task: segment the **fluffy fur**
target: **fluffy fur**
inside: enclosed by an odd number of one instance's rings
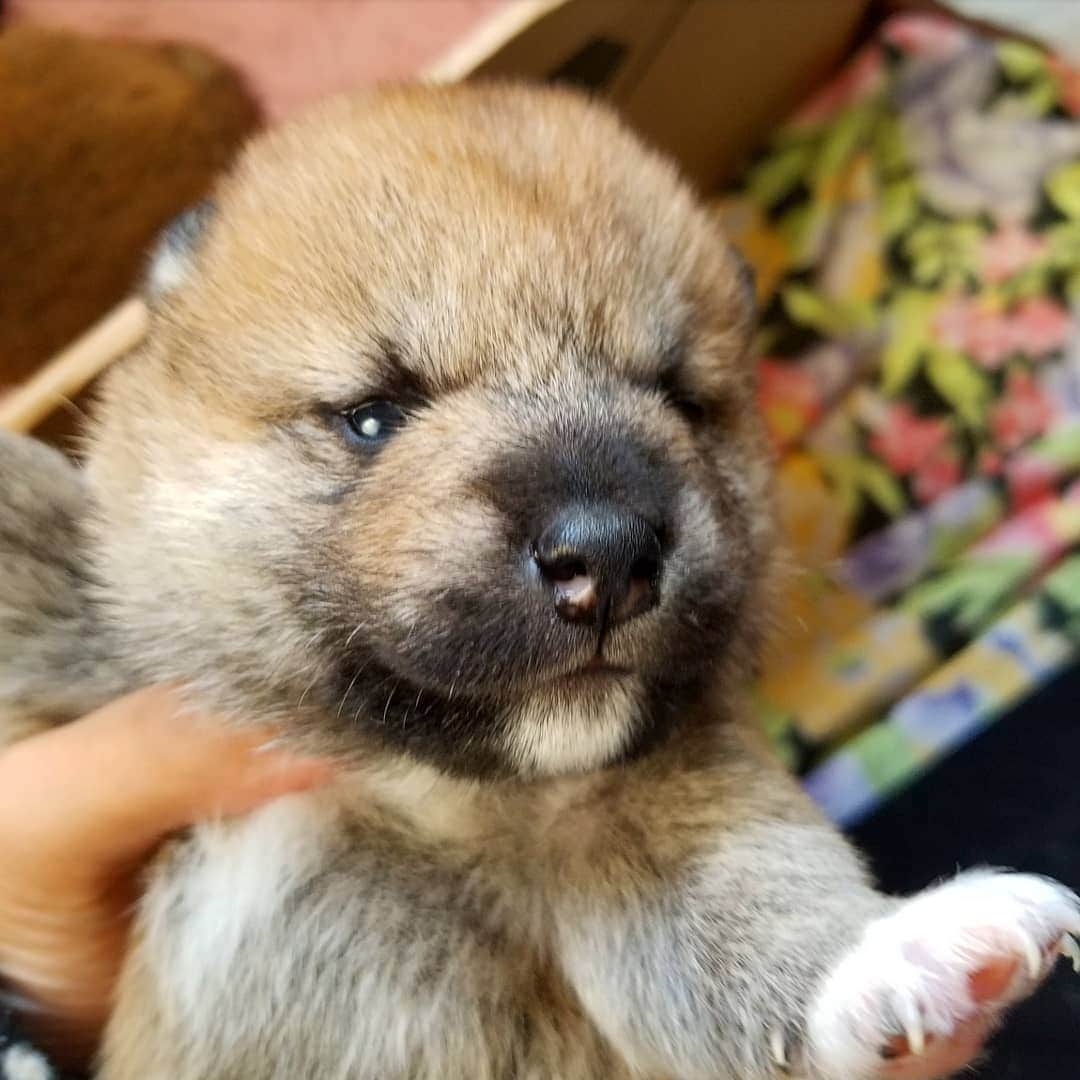
[[[771,547],[767,457],[753,405],[749,298],[739,262],[669,164],[646,150],[603,108],[563,91],[483,86],[392,90],[335,103],[254,143],[208,208],[167,237],[151,277],[154,323],[147,345],[110,374],[91,439],[86,495],[67,477],[73,507],[58,524],[23,508],[5,559],[51,531],[66,551],[87,530],[77,569],[60,567],[45,588],[94,619],[95,662],[83,663],[84,640],[35,593],[0,594],[0,634],[52,641],[4,671],[0,692],[28,715],[27,671],[42,694],[57,641],[80,661],[51,671],[83,709],[119,684],[176,679],[235,722],[279,720],[298,747],[339,757],[343,779],[325,791],[286,799],[245,819],[197,828],[155,864],[101,1060],[108,1080],[225,1078],[715,1078],[763,1080],[781,1067],[823,1080],[877,1077],[883,1046],[912,1019],[892,1006],[890,986],[945,1017],[883,926],[930,927],[872,889],[855,855],[784,775],[751,750],[739,728],[741,686],[751,671],[767,597]],[[662,555],[652,607],[631,617],[566,622],[535,556],[536,539],[559,513],[613,507],[646,524]],[[1009,957],[1023,939],[1004,930],[1027,919],[1048,951],[1077,920],[1074,899],[1056,886],[1027,891],[1013,908],[996,901],[1006,877],[987,876],[966,892],[970,925],[1001,928],[989,950],[931,950],[962,981],[986,955]],[[367,440],[349,417],[371,401],[393,403],[391,437]],[[873,960],[881,991],[870,1003],[850,976]],[[926,896],[920,913],[942,902],[958,940],[967,929],[953,902]]]

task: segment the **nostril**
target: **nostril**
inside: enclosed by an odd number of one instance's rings
[[[636,579],[651,582],[655,580],[659,574],[659,560],[651,555],[638,557],[632,564],[629,572],[630,580]]]
[[[537,560],[544,574],[549,580],[560,583],[572,581],[577,578],[588,578],[588,570],[584,561],[578,558],[569,557],[546,560],[537,556]]]
[[[621,622],[647,611],[659,603],[659,583],[665,554],[657,527],[644,517],[615,506],[586,504],[568,507],[552,520],[531,545],[532,564],[553,599],[556,611],[566,621],[591,623],[601,620],[606,625]]]

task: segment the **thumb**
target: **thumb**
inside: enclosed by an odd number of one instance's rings
[[[242,813],[278,796],[324,783],[333,776],[331,765],[321,760],[290,757],[270,745],[276,733],[268,730],[234,730],[190,711],[171,687],[154,687],[125,696],[80,720],[19,743],[0,753],[0,821],[19,821],[17,842],[41,860],[46,855],[96,873],[145,856],[169,833],[203,818]]]

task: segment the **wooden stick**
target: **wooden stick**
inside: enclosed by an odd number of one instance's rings
[[[79,393],[112,362],[137,345],[146,334],[149,318],[146,306],[141,298],[133,297],[120,304],[23,383],[0,399],[0,427],[20,432],[30,431],[59,406]]]
[[[506,45],[522,34],[544,16],[558,8],[567,6],[566,0],[513,0],[480,21],[467,35],[419,73],[419,79],[424,82],[445,83],[463,80],[492,58]]]

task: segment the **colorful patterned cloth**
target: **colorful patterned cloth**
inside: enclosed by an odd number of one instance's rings
[[[844,826],[856,823],[894,792],[905,785],[1005,713],[1077,657],[1080,646],[1080,553],[1074,553],[1044,579],[1040,586],[975,641],[896,704],[888,714],[810,772],[805,781],[807,789],[833,819]]]
[[[794,767],[805,770],[927,678],[978,650],[995,619],[1080,539],[1080,420],[1080,74],[1025,42],[991,40],[939,16],[903,15],[892,18],[839,76],[778,131],[737,192],[718,204],[725,226],[756,268],[763,318],[759,340],[761,404],[778,453],[778,504],[792,564],[784,626],[772,641],[758,695],[763,719]],[[821,764],[812,787],[818,795],[847,774]],[[851,745],[880,745],[889,723],[875,725]]]
[[[826,646],[804,652],[781,679],[773,678],[766,689],[769,699],[798,720],[799,732],[809,744],[828,744],[847,736],[975,637],[1034,578],[1054,564],[1080,537],[1080,483],[1074,483],[1062,496],[1048,498],[1005,521],[956,560],[916,584],[897,599]]]

